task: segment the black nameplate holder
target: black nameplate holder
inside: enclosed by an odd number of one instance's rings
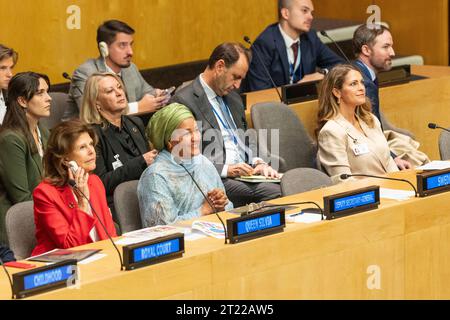
[[[269,209],[242,216],[240,217],[227,220],[227,228],[228,238],[231,244],[249,240],[265,236],[283,231],[286,225],[285,218],[285,208],[278,208],[276,209]]]
[[[123,247],[123,253],[125,270],[132,270],[146,266],[160,263],[182,257],[185,250],[184,234],[180,233],[174,234],[134,244]]]
[[[370,187],[359,189],[324,197],[324,213],[326,217],[326,220],[332,220],[343,217],[366,211],[377,209],[380,203],[380,190],[379,186],[370,186]]]
[[[77,260],[73,259],[65,260],[54,264],[33,269],[14,274],[12,275],[13,281],[13,294],[16,299],[20,299],[50,291],[75,285],[78,279],[77,266]]]
[[[450,169],[446,169],[442,170],[428,171],[418,174],[417,175],[417,186],[418,192],[420,197],[425,197],[431,195],[449,191],[450,189]]]
[[[282,98],[284,103],[288,105],[302,102],[314,100],[318,98],[318,91],[317,87],[320,81],[312,81],[308,82],[286,85],[281,87],[282,91]]]

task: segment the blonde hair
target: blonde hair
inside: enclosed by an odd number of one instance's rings
[[[98,98],[99,92],[99,82],[103,79],[107,77],[112,77],[118,81],[122,87],[126,96],[125,87],[120,77],[115,74],[106,72],[108,73],[95,73],[90,76],[87,81],[85,85],[82,105],[80,113],[80,119],[86,123],[91,124],[98,124],[105,128],[110,122],[102,116],[96,107],[96,103]],[[123,111],[123,114],[128,114],[129,106]]]
[[[333,93],[333,89],[341,90],[342,89],[348,73],[353,70],[354,71],[361,72],[355,67],[348,64],[341,64],[335,66],[325,77],[320,86],[319,91],[319,96],[318,121],[317,128],[315,132],[317,138],[320,131],[326,123],[328,121],[337,117],[340,112],[340,107],[337,98]],[[355,114],[367,124],[370,128],[374,128],[374,120],[371,112],[372,108],[370,101],[366,96],[366,102],[362,105],[356,106]]]

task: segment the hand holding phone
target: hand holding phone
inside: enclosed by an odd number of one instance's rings
[[[77,161],[70,161],[69,163],[69,167],[75,177],[76,174],[79,169],[79,167],[77,163],[75,162]]]
[[[167,89],[164,89],[161,94],[162,95],[170,96],[175,90],[176,88],[173,86]]]

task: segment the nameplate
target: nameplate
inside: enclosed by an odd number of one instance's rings
[[[285,227],[285,208],[279,208],[277,209],[270,209],[232,219],[227,220],[227,228],[228,238],[232,244],[253,239],[280,232],[282,232]]]
[[[318,98],[318,91],[317,87],[320,81],[312,81],[310,82],[300,83],[282,86],[282,98],[284,103],[288,105],[291,104],[308,101],[314,100]]]
[[[327,220],[331,220],[370,210],[377,209],[380,202],[380,191],[379,186],[372,186],[365,188],[351,191],[330,196],[324,197],[324,213]]]
[[[430,195],[450,191],[450,169],[445,169],[443,170],[431,171],[422,173],[417,175],[417,184],[418,192],[420,197],[425,197]]]
[[[125,269],[130,270],[167,261],[173,259],[181,257],[185,251],[184,236],[181,232],[175,234],[139,243],[126,246],[123,247],[123,254]]]
[[[17,300],[33,295],[61,288],[68,287],[75,285],[78,279],[77,266],[77,260],[73,259],[65,260],[51,265],[13,274],[13,294]]]
[[[384,87],[402,84],[410,82],[411,78],[411,65],[400,65],[402,66],[397,66],[387,71],[383,71],[377,74],[379,85],[380,87]]]

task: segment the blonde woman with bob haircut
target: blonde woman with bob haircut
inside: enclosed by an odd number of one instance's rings
[[[318,142],[318,158],[322,167],[331,177],[334,183],[339,183],[341,174],[358,174],[381,175],[391,172],[399,171],[390,153],[388,143],[382,131],[380,122],[371,112],[371,103],[366,97],[363,77],[358,69],[351,65],[338,65],[329,72],[322,83],[319,93],[318,127],[316,131]]]
[[[96,149],[97,157],[95,173],[99,176],[105,186],[108,198],[108,203],[114,214],[113,199],[114,190],[120,184],[127,181],[138,180],[145,169],[152,164],[158,151],[150,151],[150,146],[145,134],[144,124],[140,118],[126,115],[128,110],[128,103],[123,83],[117,75],[110,73],[95,73],[87,79],[84,91],[84,96],[80,116],[83,121],[93,126],[99,139]]]

